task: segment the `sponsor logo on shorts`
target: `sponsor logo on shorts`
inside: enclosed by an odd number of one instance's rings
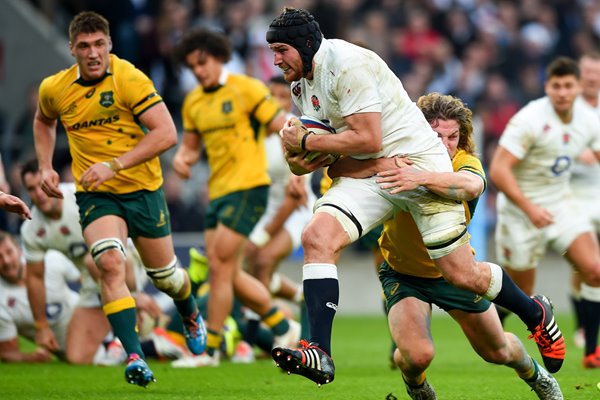
[[[481,296],[477,295],[476,294],[473,300],[474,305],[475,304],[479,302],[483,299]]]
[[[156,227],[161,227],[165,225],[166,224],[166,220],[164,211],[162,209],[160,212],[159,221],[156,225]]]
[[[87,209],[86,209],[84,213],[84,217],[86,217],[95,209],[95,205],[96,204],[92,205]]]
[[[326,305],[326,307],[333,309],[335,311],[337,311],[338,306],[337,305],[337,304],[331,302],[327,302]]]
[[[395,295],[400,286],[400,283],[395,283],[390,291],[390,295]]]

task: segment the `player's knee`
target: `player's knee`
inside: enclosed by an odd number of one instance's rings
[[[316,225],[308,225],[302,233],[302,243],[304,251],[311,254],[318,253],[334,253],[338,251],[340,246],[330,237],[328,238]]]
[[[185,284],[186,280],[186,273],[179,265],[178,259],[175,257],[167,266],[154,269],[145,267],[146,273],[156,287],[160,290],[172,296],[178,295]]]
[[[122,242],[119,238],[104,238],[95,242],[90,246],[90,250],[92,257],[97,265],[102,269],[106,271],[109,271],[120,266],[125,261],[126,257],[125,249]]]
[[[90,364],[91,360],[86,359],[84,352],[78,351],[76,351],[72,349],[67,349],[65,356],[68,363],[75,365],[83,365]]]
[[[582,273],[582,278],[585,283],[590,286],[595,288],[600,287],[600,264],[596,264],[594,268],[589,268],[586,272]]]
[[[394,359],[399,366],[403,361],[405,368],[416,373],[421,372],[427,369],[433,360],[435,352],[433,346],[427,345],[423,345],[421,346],[414,346],[409,349],[406,349],[401,353],[397,350],[394,355]]]

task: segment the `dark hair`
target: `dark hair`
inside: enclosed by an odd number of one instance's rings
[[[553,77],[563,77],[568,75],[572,75],[579,79],[580,75],[580,71],[577,62],[571,58],[562,56],[555,59],[547,66],[546,71],[546,81]]]
[[[26,174],[30,174],[28,173],[34,174],[38,173],[39,169],[39,167],[37,159],[31,159],[27,161],[22,165],[20,172],[21,181],[24,183],[24,179]]]
[[[423,113],[426,119],[430,124],[436,120],[455,120],[459,125],[459,142],[457,148],[471,154],[475,154],[475,145],[473,137],[472,112],[459,98],[434,92],[420,97],[417,101],[417,105]]]
[[[303,9],[298,9],[286,7],[281,15],[276,18],[272,21],[266,34],[266,39],[268,43],[284,43],[293,47],[299,52],[303,65],[303,75],[306,76],[312,69],[312,61],[321,44],[323,37],[319,24],[309,12]]]
[[[76,15],[69,24],[69,39],[71,43],[74,43],[77,36],[82,33],[90,33],[101,32],[110,37],[109,23],[104,17],[97,13],[92,11],[83,11]]]
[[[185,65],[187,55],[197,50],[205,52],[214,57],[223,63],[227,63],[231,58],[232,51],[230,41],[224,34],[204,28],[197,28],[187,32],[183,37],[177,46],[174,53],[176,61]]]
[[[277,84],[290,85],[290,83],[286,81],[284,77],[281,75],[277,75],[270,78],[269,83]]]

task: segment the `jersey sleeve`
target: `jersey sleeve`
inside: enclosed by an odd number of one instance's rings
[[[34,240],[35,232],[32,231],[34,227],[30,225],[32,223],[29,221],[25,221],[22,225],[20,231],[23,245],[24,255],[27,262],[35,263],[44,261],[46,251],[47,250]]]
[[[250,115],[254,116],[261,124],[266,125],[270,123],[280,110],[280,106],[274,98],[272,98],[267,87],[260,81],[255,79],[254,79],[250,79],[247,88],[246,97]]]
[[[162,101],[162,97],[158,93],[152,81],[141,71],[131,64],[127,63],[122,66],[120,73],[117,78],[121,80],[120,85],[120,91],[119,95],[122,96],[124,102],[127,107],[132,110],[133,114],[138,117],[148,109]]]
[[[186,132],[193,132],[198,133],[198,129],[196,127],[194,119],[191,114],[191,109],[193,102],[192,98],[193,98],[194,90],[185,97],[183,104],[181,114],[182,112],[182,116],[183,130]]]
[[[39,96],[39,108],[43,116],[51,120],[57,119],[59,117],[59,113],[54,104],[55,95],[52,90],[53,86],[51,77],[44,79],[40,85],[38,94]]]
[[[467,153],[463,151],[460,155],[458,162],[454,169],[457,171],[463,171],[472,173],[478,176],[483,180],[484,186],[484,192],[487,188],[487,181],[485,172],[481,162],[476,156]]]
[[[527,119],[527,113],[519,112],[511,118],[504,131],[499,141],[499,145],[503,147],[520,160],[524,158],[535,141],[534,131]]]

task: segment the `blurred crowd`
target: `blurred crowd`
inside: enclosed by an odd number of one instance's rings
[[[180,128],[181,106],[185,93],[196,85],[193,75],[175,64],[172,58],[173,48],[186,30],[192,27],[205,26],[224,31],[233,43],[235,54],[228,67],[233,71],[246,73],[265,81],[278,73],[264,37],[269,23],[285,6],[304,8],[314,13],[326,38],[342,38],[368,47],[382,56],[401,79],[412,99],[433,91],[459,96],[474,111],[479,152],[486,166],[498,139],[510,117],[529,100],[543,96],[544,67],[558,54],[576,58],[586,51],[598,47],[600,36],[600,2],[593,0],[288,0],[29,0],[39,12],[56,26],[58,32],[66,32],[69,20],[81,10],[93,10],[105,15],[110,22],[114,53],[132,62],[151,77]],[[205,164],[200,164],[194,180],[184,184],[171,173],[168,162],[164,162],[166,194],[172,215],[173,232],[203,230],[203,211],[206,203],[205,182],[207,173]],[[32,122],[37,102],[37,86],[29,89],[29,100],[13,126],[4,123],[2,156],[6,178],[2,185],[13,193],[27,198],[19,183],[18,169],[22,162],[33,156]],[[17,233],[19,220],[0,213],[0,228]],[[57,163],[68,166],[70,159],[64,142],[62,151],[58,150]],[[493,218],[493,188],[489,188],[487,217]]]

